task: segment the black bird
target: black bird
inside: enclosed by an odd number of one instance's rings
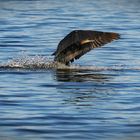
[[[70,61],[71,63],[76,59],[78,59],[83,55],[91,50],[95,48],[100,47],[112,41],[120,38],[120,35],[118,33],[108,32],[95,31],[89,30],[75,30],[71,32],[65,37],[60,41],[56,50],[52,55],[55,55],[54,60],[55,61],[68,65],[69,65]]]

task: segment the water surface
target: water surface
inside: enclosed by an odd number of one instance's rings
[[[31,0],[29,1],[9,0],[0,1],[0,65],[11,64],[23,64],[29,58],[31,58],[27,65],[34,64],[46,63],[46,56],[49,60],[53,60],[52,54],[55,50],[60,40],[73,29],[89,29],[103,31],[113,31],[121,34],[121,39],[113,42],[103,47],[90,52],[81,58],[73,64],[72,69],[42,69],[31,68],[27,69],[23,68],[0,68],[0,140],[27,140],[31,139],[38,140],[44,140],[49,139],[54,140],[59,139],[64,140],[68,139],[85,140],[89,139],[102,140],[138,140],[140,136],[140,75],[140,9],[139,11],[140,4],[139,0],[132,1],[128,0],[119,1],[111,0],[106,1],[100,0],[96,1],[72,0],[67,0],[64,2],[61,0]]]

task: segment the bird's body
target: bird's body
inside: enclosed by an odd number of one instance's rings
[[[75,30],[71,32],[63,39],[62,39],[58,45],[57,50],[52,54],[55,55],[54,60],[55,61],[68,65],[69,63],[75,61],[73,60],[78,59],[83,55],[91,50],[95,48],[100,47],[114,40],[119,39],[120,35],[118,33],[108,32],[95,31],[89,30]]]

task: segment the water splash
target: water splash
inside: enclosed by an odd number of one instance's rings
[[[5,63],[0,65],[1,68],[15,68],[30,69],[44,69],[59,68],[64,68],[68,66],[64,66],[66,65],[53,61],[51,58],[44,56],[37,55],[35,56],[30,56],[26,54],[23,53],[19,55],[18,56],[13,58],[9,60]]]
[[[15,68],[26,69],[61,69],[78,70],[90,70],[99,71],[103,71],[110,70],[108,71],[114,70],[112,71],[127,70],[140,70],[140,67],[129,67],[125,65],[120,65],[108,66],[104,67],[106,66],[85,66],[75,65],[67,66],[61,63],[54,61],[52,60],[54,59],[44,56],[37,55],[35,56],[30,56],[26,54],[23,53],[19,55],[18,56],[13,58],[9,60],[5,63],[0,65],[0,68],[10,68],[10,69],[12,68],[17,69]]]

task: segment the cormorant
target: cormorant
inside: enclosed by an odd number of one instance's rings
[[[54,60],[55,61],[68,65],[69,65],[70,61],[71,63],[76,59],[78,59],[83,55],[91,50],[95,48],[100,47],[112,41],[120,38],[120,35],[118,33],[110,32],[93,31],[91,30],[74,30],[67,35],[60,41],[56,50],[52,55],[55,55]]]

